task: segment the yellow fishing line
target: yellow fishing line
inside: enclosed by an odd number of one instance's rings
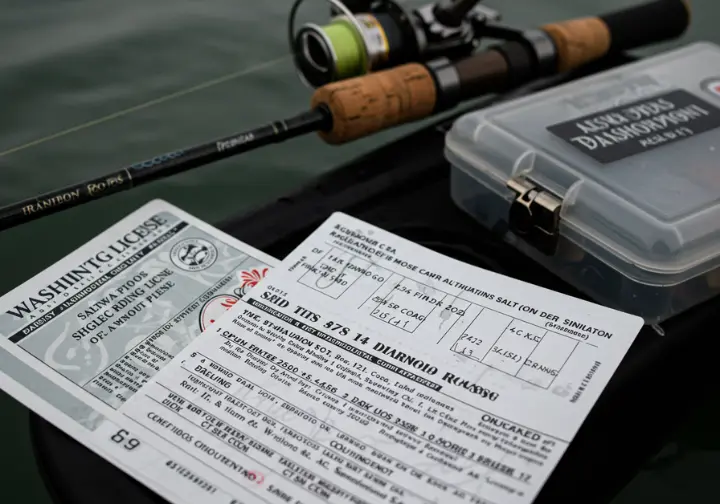
[[[233,79],[253,73],[277,64],[289,58],[285,56],[261,63],[202,83],[149,101],[73,127],[61,131],[8,149],[4,151],[0,152],[0,158],[58,138],[126,115],[177,98],[229,81]]]

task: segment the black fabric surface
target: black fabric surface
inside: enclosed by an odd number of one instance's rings
[[[247,215],[226,222],[219,226],[234,236],[281,259],[334,211],[345,212],[453,258],[577,297],[584,297],[551,274],[504,244],[455,207],[449,196],[449,168],[443,157],[445,122],[410,136],[317,179],[310,186]],[[719,344],[714,331],[720,316],[720,302],[713,300],[662,325],[663,337],[650,327],[644,328],[539,496],[536,504],[559,502],[607,503],[662,446],[663,441],[699,400],[718,384],[711,367]],[[165,502],[125,474],[35,415],[31,415],[31,427],[38,465],[57,504],[109,503],[157,504]]]

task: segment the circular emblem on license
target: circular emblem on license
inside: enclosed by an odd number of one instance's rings
[[[203,331],[217,320],[228,310],[238,302],[239,298],[232,295],[219,295],[210,299],[203,307],[200,313],[199,322],[201,330]]]
[[[170,255],[172,262],[178,267],[187,271],[198,271],[203,270],[211,266],[215,261],[217,257],[217,250],[213,244],[206,240],[197,238],[191,238],[180,241],[171,250]]]

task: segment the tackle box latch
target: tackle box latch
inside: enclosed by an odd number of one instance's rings
[[[508,222],[509,230],[529,243],[542,252],[548,255],[553,255],[557,248],[559,237],[559,216],[563,201],[545,189],[521,176],[509,179],[506,186],[517,194],[510,207]]]

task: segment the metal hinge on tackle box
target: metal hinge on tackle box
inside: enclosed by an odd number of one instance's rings
[[[517,194],[510,207],[508,220],[509,230],[526,241],[545,254],[553,255],[557,248],[559,237],[559,216],[562,205],[562,200],[553,194],[531,181],[519,175],[508,180],[506,186]]]

